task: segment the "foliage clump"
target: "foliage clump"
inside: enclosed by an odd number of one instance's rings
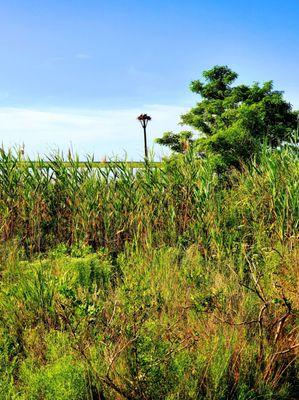
[[[189,126],[199,132],[199,137],[195,138],[191,131],[184,131],[177,133],[167,132],[160,138],[156,140],[159,144],[170,147],[175,152],[183,153],[192,145],[201,156],[215,156],[219,164],[239,167],[241,162],[246,162],[258,154],[261,148],[261,144],[265,143],[269,146],[275,148],[291,139],[297,127],[297,113],[292,110],[292,106],[283,97],[283,92],[273,89],[273,82],[269,81],[262,84],[255,83],[250,86],[243,84],[232,86],[239,75],[226,66],[216,66],[211,69],[203,72],[204,82],[197,80],[191,82],[190,87],[191,91],[201,96],[201,101],[187,113],[181,116],[181,124]]]

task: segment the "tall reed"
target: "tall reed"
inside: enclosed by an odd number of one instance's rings
[[[83,242],[95,248],[103,247],[116,252],[122,250],[126,242],[135,242],[139,245],[154,244],[187,244],[197,243],[202,246],[203,252],[221,252],[224,246],[228,252],[245,238],[249,242],[250,234],[256,229],[270,233],[272,240],[282,241],[296,233],[298,228],[298,160],[294,152],[286,150],[280,152],[264,153],[261,160],[242,173],[235,172],[223,183],[215,173],[209,161],[197,160],[191,152],[184,158],[170,164],[166,162],[158,168],[150,163],[145,164],[144,168],[134,171],[124,161],[99,169],[93,168],[93,161],[87,161],[83,169],[77,157],[70,158],[67,166],[61,156],[55,155],[46,163],[41,160],[23,162],[18,154],[1,150],[0,157],[0,232],[2,240],[16,238],[29,254],[39,251],[44,251],[60,243],[70,244]]]

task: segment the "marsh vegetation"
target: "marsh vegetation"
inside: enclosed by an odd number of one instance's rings
[[[287,146],[278,151],[264,147],[259,156],[249,164],[218,173],[211,159],[198,159],[191,150],[158,166],[146,162],[144,168],[134,171],[123,162],[95,170],[88,161],[84,167],[74,158],[66,165],[59,156],[52,157],[45,166],[42,161],[21,163],[18,154],[2,151],[0,163],[0,227],[1,231],[0,334],[0,396],[4,399],[189,399],[295,399],[298,393],[297,351],[298,287],[299,168],[297,149]]]

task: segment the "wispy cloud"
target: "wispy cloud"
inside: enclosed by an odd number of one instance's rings
[[[32,155],[38,153],[42,154],[57,148],[66,151],[70,146],[82,156],[86,154],[94,154],[99,159],[105,156],[117,155],[122,156],[126,153],[129,159],[140,159],[143,155],[143,138],[141,128],[136,118],[142,111],[152,115],[152,120],[148,128],[149,145],[153,147],[154,139],[159,136],[165,131],[180,129],[177,125],[180,114],[185,112],[187,108],[171,105],[148,105],[140,108],[105,110],[101,109],[97,110],[72,109],[44,110],[21,108],[10,108],[0,107],[0,137],[6,147],[25,143],[27,152]],[[156,145],[154,150],[158,158],[162,153],[162,149]]]
[[[7,100],[10,96],[8,91],[1,91],[0,89],[0,101],[5,100]]]
[[[75,58],[80,59],[90,59],[92,58],[90,54],[84,53],[80,53],[76,54]]]

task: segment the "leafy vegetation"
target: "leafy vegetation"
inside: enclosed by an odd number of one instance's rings
[[[183,131],[179,133],[165,132],[162,138],[157,139],[158,143],[169,147],[174,151],[181,153],[186,151],[191,146],[196,148],[199,153],[206,155],[213,155],[217,160],[218,166],[232,166],[239,167],[241,163],[252,159],[254,155],[258,154],[263,143],[275,148],[284,142],[288,142],[297,128],[297,113],[293,111],[291,105],[283,99],[283,92],[273,90],[273,81],[268,81],[261,85],[255,83],[251,86],[244,85],[232,86],[238,75],[226,66],[216,66],[211,69],[203,72],[205,84],[198,80],[192,81],[190,87],[191,91],[201,96],[202,100],[181,118],[181,124],[190,126],[199,132],[199,138],[194,138],[191,131]]]
[[[94,169],[91,161],[82,166],[77,159],[70,159],[67,166],[59,156],[54,156],[47,162],[21,162],[20,155],[2,150],[0,164],[0,234],[2,239],[0,249],[0,399],[125,399],[138,400],[165,399],[169,400],[218,399],[296,399],[299,389],[297,352],[298,288],[299,168],[297,151],[289,145],[277,151],[264,146],[258,160],[224,175],[216,175],[212,159],[198,159],[190,148],[181,158],[165,161],[158,167],[147,161],[143,169],[133,170],[124,163],[109,164],[105,169]]]

